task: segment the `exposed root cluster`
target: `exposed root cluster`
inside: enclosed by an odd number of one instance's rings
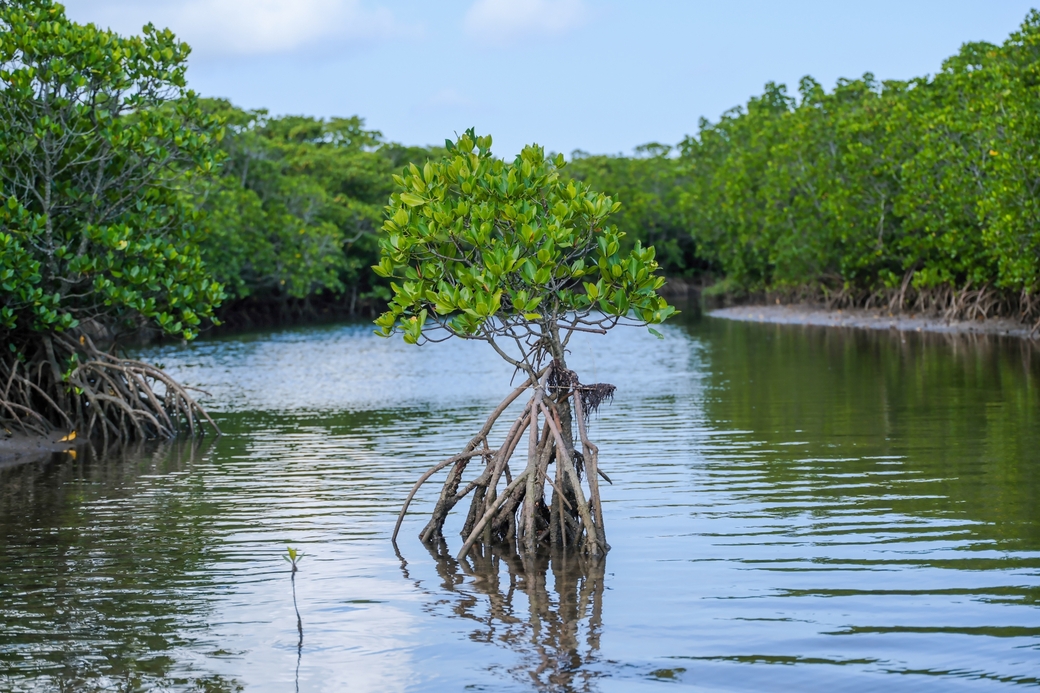
[[[970,280],[962,287],[947,285],[929,288],[912,287],[913,272],[908,272],[899,288],[885,288],[872,291],[859,290],[842,285],[837,288],[819,287],[803,287],[769,292],[764,298],[769,302],[811,302],[820,301],[829,309],[847,309],[851,308],[882,309],[892,313],[911,313],[934,316],[945,321],[969,321],[993,318],[1011,318],[1032,326],[1033,333],[1040,331],[1040,293],[1024,291],[1014,294],[989,285],[975,286]]]
[[[571,547],[593,556],[604,555],[609,549],[605,535],[598,477],[609,479],[598,468],[598,448],[587,438],[587,414],[613,395],[614,386],[605,384],[582,386],[574,373],[555,360],[532,379],[512,392],[491,414],[484,425],[460,453],[430,468],[415,484],[403,506],[393,534],[395,541],[408,507],[420,487],[438,471],[451,466],[431,518],[419,536],[424,543],[440,541],[448,514],[461,500],[473,494],[462,532],[465,542],[458,555],[461,560],[476,543],[514,542],[525,552],[533,552],[541,545]],[[497,448],[490,447],[490,432],[505,410],[525,392],[531,396]],[[527,448],[526,465],[515,474],[509,463],[526,436]],[[480,475],[462,487],[463,474],[470,463],[479,458],[483,465]],[[575,449],[571,426],[572,406],[582,449]],[[552,495],[546,502],[547,486]]]
[[[159,367],[139,361],[120,357],[97,348],[88,334],[75,335],[63,334],[26,340],[20,349],[8,350],[0,358],[0,420],[9,428],[16,428],[28,434],[48,435],[56,430],[76,431],[79,436],[102,439],[106,445],[111,441],[168,438],[183,430],[194,433],[206,423],[219,432],[213,420],[188,392],[190,388],[178,384]]]
[[[584,415],[584,423],[588,424],[590,416],[598,411],[600,405],[605,401],[612,401],[616,387],[610,384],[600,383],[589,385],[582,385],[576,373],[559,366],[555,361],[553,366],[550,370],[547,385],[548,391],[557,395],[565,394],[569,391],[576,393],[581,400],[581,410]]]

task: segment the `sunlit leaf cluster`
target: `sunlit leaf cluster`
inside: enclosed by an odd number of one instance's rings
[[[506,336],[519,341],[559,328],[604,330],[627,318],[640,324],[659,324],[675,311],[657,293],[665,281],[656,274],[655,249],[638,245],[622,253],[622,234],[607,222],[620,203],[578,181],[562,177],[563,156],[547,158],[541,146],[527,146],[510,164],[492,156],[490,136],[478,136],[471,130],[449,144],[447,156],[395,176],[396,189],[390,199],[380,241],[381,255],[375,273],[393,279],[390,308],[377,319],[378,333],[386,337],[398,330],[410,344],[453,335],[492,340]]]

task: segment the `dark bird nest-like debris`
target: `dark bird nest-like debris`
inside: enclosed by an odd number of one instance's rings
[[[598,411],[599,406],[605,401],[612,402],[616,388],[614,385],[603,383],[598,383],[576,388],[581,398],[583,411],[587,423],[590,415]]]
[[[551,364],[547,384],[550,391],[565,395],[572,391],[578,393],[582,404],[582,411],[586,424],[593,413],[597,413],[600,406],[604,401],[612,402],[617,386],[605,383],[596,383],[588,385],[581,384],[575,371],[559,367],[555,360]]]

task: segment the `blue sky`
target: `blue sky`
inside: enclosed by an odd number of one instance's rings
[[[245,108],[265,107],[275,114],[360,115],[389,139],[409,144],[436,144],[471,125],[494,136],[496,153],[510,157],[526,142],[536,141],[553,151],[627,152],[649,140],[672,144],[696,130],[699,117],[712,119],[759,92],[768,80],[786,83],[792,91],[806,73],[830,88],[839,77],[857,77],[870,70],[880,79],[901,79],[932,73],[967,40],[1003,41],[1022,21],[1032,5],[1015,0],[789,1],[614,0],[84,0],[68,0],[67,13],[79,22],[91,21],[130,34],[149,21],[169,27],[194,47],[189,74],[191,86],[204,95],[225,97]]]

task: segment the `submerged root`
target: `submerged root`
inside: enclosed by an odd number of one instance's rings
[[[609,549],[605,535],[598,480],[603,475],[598,468],[598,449],[587,436],[588,414],[613,395],[614,386],[603,384],[582,386],[574,373],[553,362],[534,382],[525,383],[506,398],[493,412],[479,432],[460,453],[433,466],[415,483],[401,510],[392,537],[396,541],[403,519],[418,490],[437,472],[450,467],[429,522],[419,535],[425,544],[443,542],[443,527],[450,511],[466,497],[471,497],[462,532],[465,541],[458,556],[466,556],[475,546],[506,542],[529,554],[544,545],[575,548],[589,555],[604,555]],[[527,391],[531,397],[496,449],[489,444],[491,431],[509,405]],[[516,450],[526,436],[527,444],[526,465],[515,475],[510,465]],[[470,482],[463,485],[463,476],[469,465],[479,458],[483,466]],[[576,451],[570,428],[572,404],[582,448]]]
[[[75,431],[81,437],[100,439],[106,444],[117,441],[171,438],[181,431],[199,432],[207,425],[220,432],[214,421],[188,392],[193,389],[178,384],[159,367],[136,360],[123,358],[98,349],[86,333],[76,337],[67,334],[48,336],[29,342],[0,357],[0,421],[29,435],[48,435],[57,430]]]

